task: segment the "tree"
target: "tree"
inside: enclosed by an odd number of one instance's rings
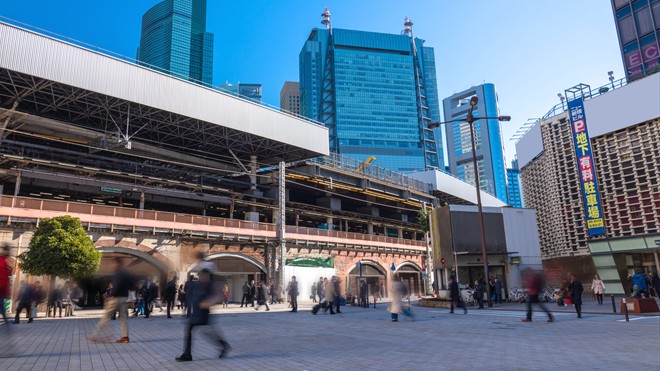
[[[421,226],[422,230],[424,233],[428,233],[430,231],[429,224],[429,214],[425,208],[423,208],[418,211],[418,219]]]
[[[21,269],[29,274],[38,276],[47,275],[52,277],[52,284],[55,277],[78,278],[90,276],[98,270],[102,254],[95,247],[79,219],[66,215],[53,218],[41,219],[29,244],[29,250],[19,255]]]

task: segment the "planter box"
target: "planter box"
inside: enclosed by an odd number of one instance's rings
[[[645,313],[651,313],[660,312],[656,300],[652,298],[626,298],[627,301],[625,305],[626,305],[629,313],[634,313],[638,314]],[[622,298],[621,305],[621,313],[624,313],[624,304]]]

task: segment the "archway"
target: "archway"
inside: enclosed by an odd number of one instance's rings
[[[126,270],[132,273],[137,281],[142,280],[151,279],[162,288],[166,282],[169,270],[168,266],[164,262],[145,252],[131,248],[111,245],[109,246],[98,246],[96,249],[102,253],[101,263],[98,272],[92,277],[80,280],[79,285],[83,292],[83,296],[79,302],[79,306],[86,307],[98,307],[103,306],[103,294],[112,280],[113,272],[107,267],[111,266],[110,261],[118,258],[122,260],[122,264]]]
[[[243,294],[242,288],[245,283],[253,280],[256,282],[261,280],[266,275],[267,269],[265,265],[255,258],[245,254],[229,252],[222,252],[209,255],[204,260],[214,262],[216,266],[216,272],[223,284],[226,283],[229,289],[229,300],[232,302],[240,302]],[[196,265],[192,263],[188,268],[188,273]]]
[[[368,293],[372,298],[376,293],[378,297],[385,297],[387,294],[387,277],[386,270],[377,262],[369,260],[361,260],[355,264],[348,274],[348,287],[346,291],[358,296],[359,291],[358,289],[360,280],[365,280],[368,286]]]
[[[423,290],[423,286],[421,274],[422,270],[418,265],[413,262],[409,261],[405,261],[398,266],[395,272],[400,278],[402,282],[407,286],[408,292],[410,296],[417,295],[420,297]]]

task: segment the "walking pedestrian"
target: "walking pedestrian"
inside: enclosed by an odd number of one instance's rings
[[[398,315],[402,313],[407,316],[415,318],[413,315],[409,305],[404,302],[404,300],[408,295],[408,291],[403,282],[402,283],[399,275],[395,275],[393,281],[391,293],[392,300],[388,309],[391,314],[391,322],[398,322]]]
[[[467,314],[467,309],[465,304],[460,294],[459,284],[454,275],[450,275],[450,280],[449,287],[451,304],[450,302],[450,314],[454,314],[454,307],[463,308],[464,310],[464,314]]]
[[[245,304],[246,308],[248,305],[250,293],[250,286],[247,280],[242,287],[243,297],[242,295],[241,304],[241,309]]]
[[[18,296],[18,304],[16,310],[15,318],[13,323],[18,324],[20,321],[20,314],[24,308],[27,311],[28,323],[33,323],[32,310],[32,302],[35,301],[35,295],[33,287],[25,281],[21,281]]]
[[[183,284],[180,284],[178,290],[177,299],[179,304],[177,305],[177,309],[181,309],[185,311],[186,301],[186,295]]]
[[[660,297],[660,276],[659,278],[657,271],[653,276],[651,280],[651,283],[656,293],[656,295],[659,299]]]
[[[584,289],[582,283],[573,275],[571,275],[571,282],[569,287],[570,291],[570,295],[572,302],[575,307],[577,314],[577,318],[582,318],[581,311],[582,299],[581,297]]]
[[[531,268],[527,267],[523,272],[523,283],[527,296],[527,311],[526,318],[521,321],[526,322],[532,322],[532,304],[538,304],[541,308],[548,316],[547,322],[553,322],[554,318],[551,313],[544,304],[539,301],[539,294],[543,288],[543,280],[541,274],[536,272]]]
[[[141,294],[143,298],[144,302],[144,314],[145,318],[149,318],[152,310],[152,303],[156,298],[158,293],[156,285],[152,282],[151,278],[148,278],[145,283],[141,290]]]
[[[270,305],[277,303],[277,295],[276,286],[274,283],[270,283],[269,287]]]
[[[483,304],[484,288],[484,283],[483,279],[480,279],[475,281],[475,286],[474,295],[476,300],[478,304],[478,309],[482,309],[484,308]]]
[[[334,275],[331,283],[332,283],[334,290],[334,304],[336,308],[335,311],[338,314],[343,313],[340,311],[341,299],[341,287],[339,277],[335,276]]]
[[[184,289],[186,296],[186,301],[185,312],[186,318],[189,318],[192,312],[192,305],[190,300],[188,299],[191,297],[194,284],[194,275],[190,274],[187,281],[186,282]]]
[[[194,282],[190,285],[191,289],[187,294],[187,301],[191,303],[192,307],[192,312],[185,329],[184,351],[180,356],[175,358],[178,362],[193,361],[191,350],[192,346],[192,331],[194,327],[205,326],[206,334],[211,340],[219,345],[220,349],[219,358],[226,357],[231,347],[222,334],[215,329],[210,320],[210,308],[222,300],[221,294],[214,284],[211,278],[211,272],[207,269],[202,269],[199,273],[199,280]]]
[[[223,287],[223,308],[227,308],[228,306],[229,299],[230,293],[229,287],[227,282],[225,280]]]
[[[108,286],[102,296],[103,302],[104,306],[105,304],[105,303],[112,295],[113,288],[113,284],[109,282]],[[111,320],[116,320],[116,312],[114,312],[110,314]]]
[[[502,287],[501,283],[498,278],[494,278],[494,301],[497,303],[501,304],[502,302]]]
[[[317,302],[316,297],[316,287],[317,283],[315,282],[313,282],[311,287],[310,294],[310,299],[314,300],[313,301],[313,303],[315,303]]]
[[[50,316],[50,311],[52,308],[52,318],[56,317],[57,308],[59,310],[59,317],[62,318],[63,302],[63,298],[62,285],[58,284],[55,289],[51,293],[48,301],[47,316]]]
[[[368,293],[368,286],[365,280],[362,280],[359,289],[359,298],[360,302],[359,305],[360,305],[364,308],[368,308],[368,299],[367,301]]]
[[[254,280],[251,280],[250,284],[249,299],[251,304],[251,308],[255,306],[256,294],[256,290],[257,288]]]
[[[643,272],[643,270],[638,268],[633,276],[628,275],[628,279],[632,281],[633,287],[633,291],[631,297],[641,298],[643,294],[645,298],[649,298],[647,280],[646,276]]]
[[[292,276],[292,279],[289,284],[289,289],[288,294],[290,297],[290,303],[292,308],[291,312],[297,312],[298,306],[297,302],[297,298],[299,294],[298,287],[298,283],[296,280],[296,276]]]
[[[104,303],[104,314],[99,321],[94,331],[92,336],[88,338],[90,341],[99,342],[103,342],[110,341],[110,334],[108,334],[108,326],[111,314],[119,311],[119,317],[121,324],[121,338],[116,341],[118,343],[129,343],[128,320],[128,291],[135,285],[133,277],[130,273],[123,268],[123,262],[121,258],[117,258],[110,262],[111,267],[114,271],[113,278],[113,287],[111,295]]]
[[[599,274],[595,274],[593,281],[592,279],[591,289],[595,296],[599,305],[603,305],[603,297],[605,289],[604,283],[600,278]]]
[[[171,311],[173,310],[177,292],[177,282],[178,276],[174,273],[172,273],[171,279],[167,282],[165,288],[164,295],[166,302],[167,318],[172,318]]]
[[[334,281],[335,277],[333,276],[325,289],[325,300],[324,313],[327,313],[328,310],[330,310],[330,314],[333,315],[335,314],[333,307],[336,293],[335,295],[335,286],[332,281]]]
[[[317,281],[316,294],[318,297],[318,302],[321,303],[325,297],[325,282],[323,278],[324,277],[320,277],[318,283]]]
[[[5,243],[0,250],[0,313],[6,325],[8,323],[8,319],[6,313],[6,308],[5,303],[6,299],[10,298],[11,294],[10,285],[10,268],[7,262],[7,257],[9,256],[10,250],[9,246]]]
[[[268,300],[269,300],[268,295],[268,286],[265,281],[262,281],[257,290],[257,305],[254,309],[258,311],[261,306],[266,306],[266,311],[269,311]]]

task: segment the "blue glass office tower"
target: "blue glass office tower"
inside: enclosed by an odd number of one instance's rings
[[[495,196],[504,202],[508,202],[507,191],[507,178],[500,124],[498,120],[478,120],[474,122],[477,162],[481,189]],[[474,117],[499,117],[498,98],[493,84],[489,83],[477,86],[455,94],[443,100],[444,117],[446,121],[466,118],[470,108],[469,101],[472,96],[477,96],[479,100],[474,112]],[[474,185],[475,181],[469,124],[463,121],[445,125],[448,153],[448,160],[450,173],[467,182]]]
[[[408,36],[328,28],[312,30],[299,55],[300,91],[301,115],[324,123],[329,129],[331,151],[362,160],[372,156],[376,157],[374,164],[399,172],[408,172],[438,168],[438,163],[444,163],[442,147],[438,148],[433,131],[426,128],[429,122],[439,121],[440,116],[436,80],[433,48],[424,47],[424,40]]]
[[[518,160],[514,159],[511,164],[511,168],[506,169],[507,174],[508,196],[508,204],[513,207],[518,208],[522,208],[524,205],[523,196],[520,187],[520,172],[518,166]]]
[[[144,14],[142,21],[142,33],[139,47],[137,51],[137,59],[140,63],[160,70],[169,71],[175,76],[199,82],[209,86],[212,84],[213,53],[213,34],[206,32],[206,0],[164,0],[153,7]]]

